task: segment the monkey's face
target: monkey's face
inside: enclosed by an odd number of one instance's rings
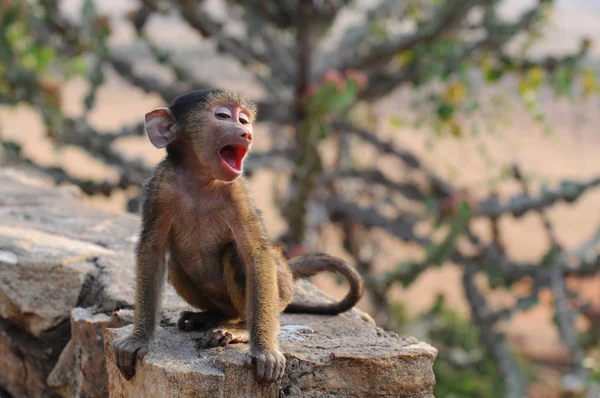
[[[193,141],[195,151],[201,160],[209,169],[214,178],[224,181],[232,181],[238,178],[242,173],[244,159],[251,147],[253,139],[253,127],[251,121],[251,112],[241,106],[225,103],[213,104],[203,111],[205,122],[197,140]]]

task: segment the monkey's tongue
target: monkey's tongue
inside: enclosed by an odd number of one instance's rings
[[[236,146],[228,145],[221,149],[220,154],[221,158],[235,171],[240,171],[242,166],[242,161],[244,156],[246,152],[245,148],[241,146]]]

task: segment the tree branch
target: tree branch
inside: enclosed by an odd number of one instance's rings
[[[538,195],[533,197],[525,193],[514,196],[509,199],[507,203],[502,204],[496,195],[491,195],[486,199],[478,203],[476,214],[477,217],[497,217],[509,213],[518,218],[522,216],[529,211],[535,210],[536,211],[553,205],[558,202],[563,201],[568,203],[572,203],[578,199],[583,193],[600,185],[600,176],[585,182],[581,182],[565,180],[561,182],[559,187],[554,190],[545,189]]]
[[[419,28],[413,34],[406,36],[401,36],[372,47],[369,50],[366,54],[362,55],[357,51],[350,55],[326,64],[321,73],[328,69],[344,70],[352,68],[357,69],[366,69],[373,65],[389,59],[398,53],[412,49],[418,45],[427,43],[438,37],[441,33],[449,30],[456,26],[467,13],[471,9],[477,4],[477,0],[452,0],[444,2],[439,11],[431,18],[431,22],[425,26]]]
[[[399,148],[391,141],[382,140],[373,133],[365,129],[350,125],[349,123],[341,121],[334,121],[331,127],[341,132],[354,135],[374,146],[378,150],[383,153],[391,155],[396,157],[404,163],[409,168],[422,171],[430,182],[434,196],[441,198],[450,197],[454,191],[452,187],[441,178],[431,171],[427,169],[415,155],[408,151]]]
[[[473,318],[480,329],[479,334],[480,340],[494,360],[504,378],[504,384],[506,387],[505,396],[508,398],[520,398],[525,396],[525,380],[523,379],[519,364],[515,361],[510,349],[506,343],[503,334],[497,331],[492,324],[486,321],[492,312],[484,296],[477,287],[474,280],[474,273],[471,267],[466,267],[463,273],[463,285],[466,296],[471,308]]]

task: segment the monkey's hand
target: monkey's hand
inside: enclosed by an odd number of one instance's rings
[[[282,353],[276,348],[270,349],[251,347],[246,360],[246,365],[249,369],[255,366],[256,370],[256,380],[260,383],[272,383],[282,378],[285,370],[286,360]]]
[[[125,379],[130,380],[135,374],[135,365],[137,359],[141,360],[148,351],[149,344],[149,340],[130,335],[115,341],[112,346],[115,360],[118,368]]]

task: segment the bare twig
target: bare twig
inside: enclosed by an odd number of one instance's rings
[[[407,199],[412,201],[423,202],[426,200],[426,196],[416,184],[396,182],[389,179],[380,171],[376,169],[367,169],[363,170],[353,169],[347,169],[345,170],[334,170],[323,174],[319,179],[316,185],[326,185],[335,180],[350,178],[363,180],[367,184],[373,185],[377,184],[382,186],[389,190],[396,191],[401,194]]]
[[[146,93],[155,92],[159,94],[166,102],[170,102],[178,95],[186,91],[189,91],[190,88],[186,86],[180,86],[164,83],[154,76],[137,74],[134,70],[132,63],[121,56],[118,56],[113,53],[109,57],[109,61],[114,70],[129,83],[141,89]]]
[[[536,208],[539,215],[547,235],[550,242],[551,248],[561,249],[559,244],[551,222],[544,208]],[[530,192],[529,187],[519,167],[515,164],[512,169],[514,178],[521,184],[522,190],[525,195],[529,196]]]
[[[381,228],[385,230],[402,241],[413,242],[423,247],[429,246],[432,242],[429,238],[418,235],[413,232],[414,227],[413,223],[405,221],[400,217],[393,219],[389,219],[372,207],[364,208],[360,207],[352,202],[346,201],[338,197],[330,197],[325,200],[324,204],[331,216],[335,218],[337,214],[349,214],[359,221],[365,226],[369,228]]]
[[[553,190],[545,189],[539,195],[532,197],[527,194],[523,194],[512,197],[507,203],[502,204],[497,197],[493,195],[484,200],[479,202],[476,214],[477,217],[498,217],[503,214],[511,214],[516,217],[520,217],[529,211],[542,209],[551,206],[560,201],[571,203],[575,201],[584,193],[590,189],[600,186],[600,176],[586,182],[568,181],[563,181],[557,189]]]
[[[428,179],[432,187],[433,195],[441,199],[451,196],[454,191],[452,187],[440,177],[425,167],[417,157],[413,153],[399,148],[391,141],[382,140],[373,133],[365,129],[350,125],[349,123],[341,121],[335,121],[332,125],[333,128],[338,130],[342,133],[348,133],[356,136],[372,145],[382,153],[391,155],[396,157],[400,160],[409,168],[422,171]]]
[[[243,65],[248,66],[258,62],[269,66],[268,61],[262,53],[258,51],[246,41],[242,41],[225,33],[224,24],[212,18],[208,13],[201,9],[201,4],[182,2],[178,2],[177,6],[181,15],[186,22],[203,36],[214,40],[217,45],[217,50],[221,52],[225,52],[234,57]],[[261,83],[273,95],[277,95],[281,90],[268,78],[255,74],[255,76]]]

